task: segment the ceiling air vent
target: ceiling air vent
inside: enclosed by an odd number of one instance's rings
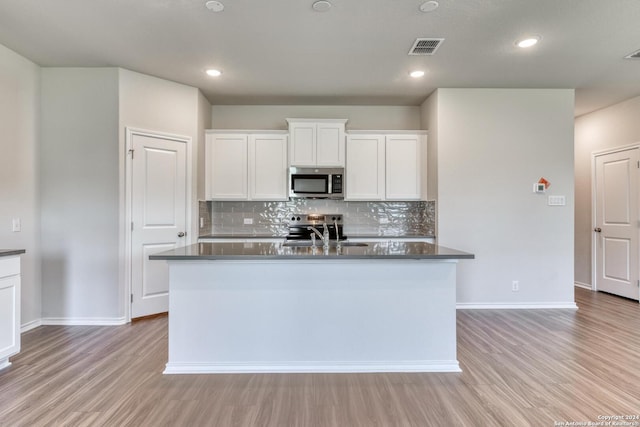
[[[444,40],[444,38],[417,38],[414,43],[409,52],[408,55],[433,55],[442,43]]]
[[[640,50],[638,50],[624,57],[626,59],[640,59]]]

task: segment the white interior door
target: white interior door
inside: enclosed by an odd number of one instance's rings
[[[185,244],[187,211],[186,194],[187,187],[186,172],[186,142],[178,140],[142,134],[132,133],[130,147],[133,151],[131,178],[131,287],[132,291],[131,308],[131,317],[134,318],[168,311],[168,267],[165,261],[149,261],[150,254],[172,249]]]
[[[600,155],[595,157],[595,262],[596,289],[636,300],[639,300],[639,248],[638,185],[640,160],[637,148]]]

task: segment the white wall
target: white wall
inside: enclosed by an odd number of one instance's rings
[[[0,246],[7,248],[24,249],[28,252],[21,257],[22,281],[21,322],[23,326],[30,327],[39,322],[41,310],[41,283],[39,235],[37,148],[40,86],[38,66],[10,50],[0,45],[0,154],[0,232]],[[12,232],[12,218],[20,218],[22,226],[22,232]]]
[[[375,130],[420,129],[420,106],[320,106],[286,105],[254,105],[250,106],[224,105],[212,105],[212,127],[218,129],[273,129],[282,130],[287,129],[286,118],[345,118],[349,119],[346,125],[347,130]]]
[[[575,239],[575,278],[577,283],[592,286],[592,242],[593,232],[592,209],[592,180],[591,171],[592,153],[598,151],[624,146],[640,142],[640,97],[636,97],[619,104],[578,117],[575,121],[575,164],[576,186]]]
[[[499,304],[522,306],[569,306],[573,304],[574,202],[573,137],[574,90],[510,89],[439,89],[437,95],[438,147],[438,192],[439,244],[473,252],[477,259],[460,262],[458,273],[458,304]],[[565,195],[566,207],[547,207],[547,197],[532,193],[532,186],[541,176],[552,182],[547,195]],[[520,292],[512,292],[512,280],[519,280]]]
[[[118,217],[119,187],[118,152],[118,70],[114,68],[42,68],[40,166],[41,223],[42,231],[43,321],[50,323],[72,319],[79,322],[91,322],[112,321],[121,317],[118,307],[119,260]]]

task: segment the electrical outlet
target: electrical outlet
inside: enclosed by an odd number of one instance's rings
[[[200,222],[200,228],[203,228],[204,226],[204,218],[202,217],[199,218]]]
[[[514,292],[518,292],[519,290],[519,281],[514,280],[513,282],[512,280],[512,291]]]
[[[252,225],[253,223],[253,218],[244,218],[244,225]]]

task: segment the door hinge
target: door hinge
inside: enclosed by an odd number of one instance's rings
[[[131,231],[134,231],[134,222],[131,222]]]
[[[130,295],[130,299],[131,303],[133,303],[133,299],[134,297],[132,292]]]
[[[134,157],[134,149],[129,149],[128,152],[131,156],[132,160]]]

